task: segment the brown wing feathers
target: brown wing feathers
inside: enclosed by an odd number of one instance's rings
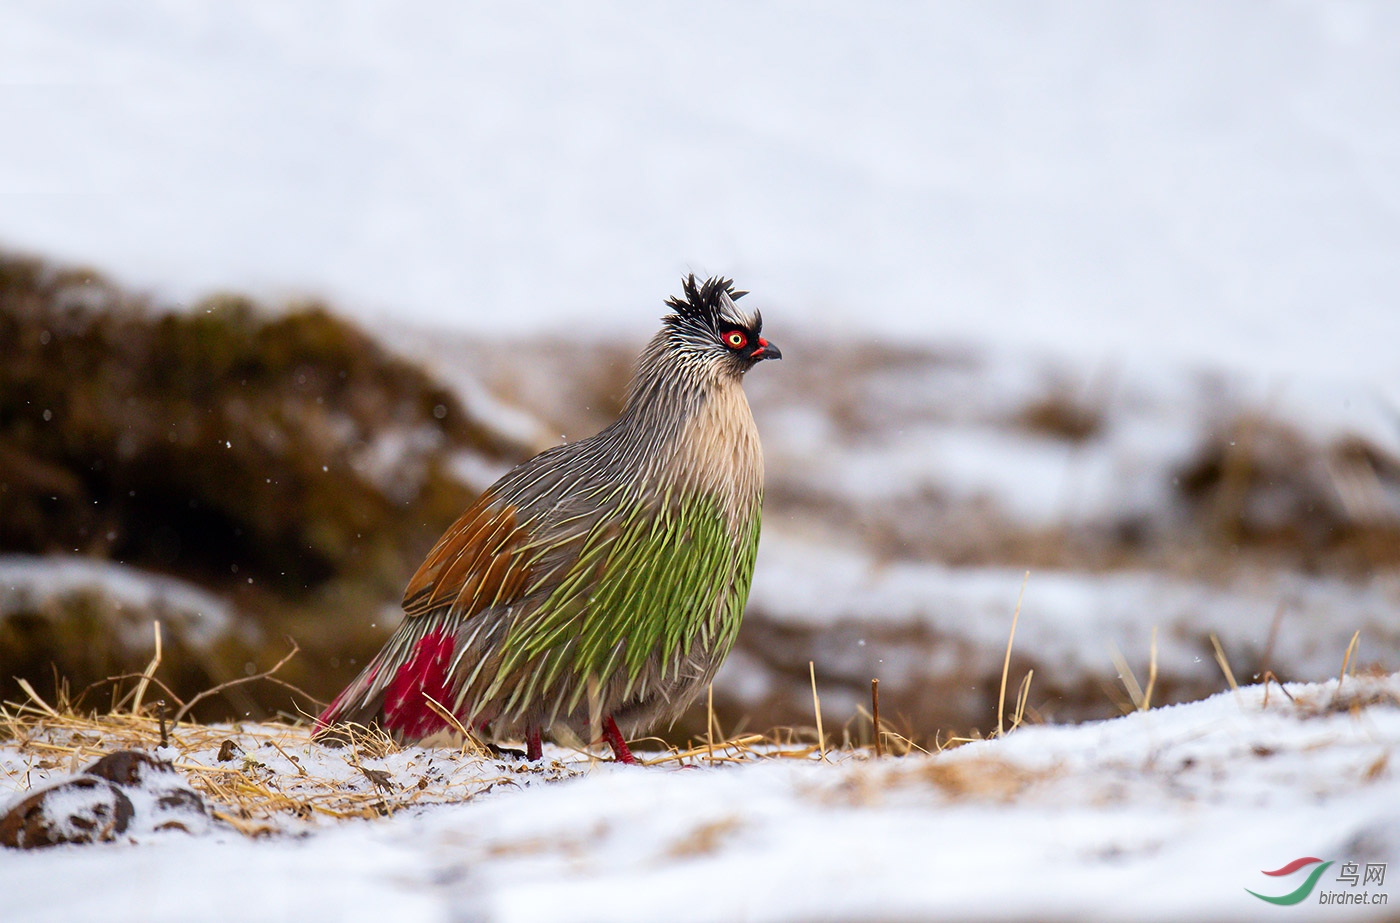
[[[464,618],[518,596],[529,581],[531,569],[521,553],[526,531],[518,527],[516,508],[508,506],[498,510],[491,507],[491,496],[485,495],[456,522],[439,541],[407,586],[402,607],[408,617],[417,617],[449,605],[455,617]]]

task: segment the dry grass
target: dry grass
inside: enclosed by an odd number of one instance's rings
[[[152,750],[172,763],[205,798],[214,817],[250,838],[287,833],[318,823],[377,818],[413,807],[465,802],[505,785],[517,787],[572,778],[594,758],[553,760],[535,764],[498,759],[469,739],[452,747],[405,748],[377,729],[352,728],[345,746],[333,748],[312,742],[310,725],[272,723],[219,726],[184,724],[165,728],[152,703],[140,713],[79,714],[62,702],[51,705],[32,695],[29,702],[0,705],[0,737],[27,762],[24,779],[10,779],[16,789],[27,789],[47,775],[73,773],[107,753],[122,749]],[[723,735],[716,725],[713,735],[641,760],[648,767],[716,766],[784,759],[812,763],[822,758],[850,769],[811,789],[812,796],[824,801],[857,806],[875,804],[910,786],[936,792],[943,800],[1011,803],[1061,774],[1056,767],[1029,768],[993,755],[968,753],[968,758],[905,760],[876,758],[873,743],[854,742],[847,728],[840,746],[831,739],[823,749],[815,728],[779,728],[764,734]],[[1345,691],[1278,697],[1275,704],[1304,719],[1341,713],[1359,714],[1373,705],[1400,705],[1393,684],[1372,682],[1378,671],[1361,671]],[[699,856],[717,849],[739,826],[739,820],[727,818],[699,827],[673,844],[672,856]],[[898,754],[927,753],[887,727],[883,736],[887,751]],[[995,727],[988,736],[948,737],[938,751],[996,735]],[[1370,766],[1368,779],[1387,771],[1385,760]]]
[[[208,801],[214,816],[250,837],[282,832],[289,817],[302,821],[374,818],[419,805],[463,802],[500,785],[519,785],[523,771],[554,779],[563,775],[557,763],[537,769],[490,760],[466,747],[425,752],[421,760],[397,760],[392,770],[365,765],[401,754],[402,748],[381,731],[355,727],[348,745],[333,749],[312,742],[310,726],[272,723],[222,726],[184,724],[165,729],[163,746],[162,721],[149,704],[141,713],[83,714],[32,698],[28,703],[0,705],[0,740],[8,741],[29,764],[19,788],[30,788],[32,772],[74,773],[101,756],[121,749],[154,750],[170,761]],[[273,753],[283,758],[273,766]]]
[[[0,704],[0,740],[25,760],[24,777],[9,779],[15,790],[26,790],[53,777],[75,773],[105,754],[126,749],[152,751],[171,762],[207,800],[213,816],[249,837],[271,835],[316,822],[376,818],[417,806],[464,802],[503,785],[519,786],[571,778],[595,759],[591,752],[580,751],[581,759],[547,760],[539,765],[499,758],[469,736],[443,734],[421,747],[405,748],[378,728],[350,727],[343,745],[332,747],[313,741],[310,722],[209,725],[168,721],[165,699],[133,706],[136,692],[158,687],[157,660],[143,673],[127,679],[134,685],[118,698],[122,708],[105,714],[79,711],[66,697],[51,704],[23,682],[28,701]],[[784,727],[765,733],[725,733],[713,719],[710,733],[680,748],[651,737],[634,743],[656,743],[665,748],[641,760],[648,767],[711,766],[772,760],[873,760],[873,733],[864,741],[847,726],[838,741],[812,728]],[[722,825],[702,831],[676,847],[687,854],[706,851],[730,830]],[[883,726],[883,751],[902,756],[923,751],[902,734]],[[429,746],[448,739],[452,746]]]
[[[336,747],[313,741],[310,721],[216,725],[180,722],[187,707],[171,715],[164,699],[150,701],[151,689],[166,690],[157,675],[160,647],[144,672],[116,680],[111,712],[84,712],[64,695],[50,705],[27,681],[19,680],[28,701],[0,704],[0,743],[25,763],[18,771],[0,764],[7,787],[23,791],[54,777],[75,773],[102,756],[123,749],[151,751],[172,763],[205,798],[214,817],[250,837],[290,832],[318,822],[376,818],[414,807],[465,802],[504,785],[519,787],[575,777],[597,760],[591,750],[578,749],[575,756],[533,764],[505,758],[458,728],[416,747],[404,747],[378,728],[348,727]],[[637,746],[644,766],[681,768],[749,763],[778,759],[843,764],[850,770],[816,785],[815,796],[855,804],[873,803],[892,791],[913,785],[931,788],[946,799],[1008,802],[1057,775],[1055,767],[1030,769],[995,755],[968,753],[965,758],[902,761],[881,756],[936,755],[961,744],[1011,735],[1021,724],[1030,676],[1022,682],[1012,723],[1004,728],[1004,684],[996,723],[987,734],[935,735],[933,753],[881,722],[864,710],[837,733],[822,728],[814,665],[808,665],[814,696],[815,727],[778,727],[766,733],[725,732],[711,710],[704,734],[679,747],[651,737],[632,743],[661,745],[649,755]],[[1305,720],[1341,713],[1356,715],[1375,705],[1400,705],[1400,695],[1380,667],[1354,668],[1358,639],[1354,636],[1344,655],[1339,683],[1330,690],[1290,694],[1270,671],[1257,708],[1270,709],[1270,682],[1280,685],[1276,705]],[[700,828],[674,845],[673,855],[699,855],[717,848],[738,822],[728,819]],[[1148,711],[1155,670],[1155,636],[1148,687],[1142,691],[1125,663],[1121,664],[1134,711]],[[1241,708],[1251,707],[1217,641],[1216,650],[1222,673]],[[1388,770],[1383,759],[1367,770],[1370,779]],[[249,679],[275,681],[276,668]]]
[[[1303,718],[1318,718],[1336,714],[1349,714],[1356,718],[1366,709],[1378,705],[1400,706],[1400,693],[1391,685],[1377,681],[1389,675],[1385,669],[1375,666],[1347,673],[1345,662],[1343,671],[1336,687],[1328,694],[1314,693],[1288,697],[1288,701],[1296,715]],[[1347,649],[1346,662],[1350,661],[1355,649],[1355,637]],[[1345,682],[1347,677],[1352,678],[1350,683]]]
[[[672,843],[667,850],[667,855],[672,858],[684,858],[707,855],[717,852],[727,838],[741,827],[740,818],[731,816],[699,825],[689,833]]]
[[[930,762],[921,767],[917,775],[918,779],[939,789],[950,799],[970,799],[1009,802],[1040,778],[1041,774],[1001,759],[980,758],[963,760]]]
[[[593,760],[547,760],[539,765],[498,758],[468,734],[443,734],[427,744],[450,742],[450,746],[405,748],[378,728],[349,727],[340,747],[313,742],[310,722],[213,725],[173,721],[164,699],[150,701],[149,690],[160,687],[157,657],[143,673],[126,678],[126,693],[113,698],[119,705],[107,714],[80,711],[66,696],[50,704],[26,682],[20,681],[28,701],[0,704],[0,737],[25,763],[22,777],[9,779],[15,790],[26,790],[53,777],[75,773],[107,753],[127,749],[153,751],[173,764],[206,799],[213,815],[249,837],[269,835],[314,822],[375,818],[416,806],[464,802],[503,785],[519,786],[573,777]],[[643,762],[647,766],[719,765],[773,759],[811,760],[824,752],[815,728],[779,728],[767,734],[723,734],[716,720],[709,735],[687,747],[670,746]],[[906,738],[886,728],[884,741],[893,753],[908,753],[915,748]],[[853,742],[847,728],[840,753],[848,758],[870,756],[870,748]],[[702,839],[721,836],[718,829]]]
[[[156,705],[148,702],[139,713],[80,714],[64,702],[51,705],[32,693],[29,702],[0,704],[0,737],[25,761],[24,778],[10,778],[15,789],[25,790],[55,777],[75,773],[105,754],[124,749],[153,751],[174,765],[206,800],[212,816],[251,838],[287,833],[319,822],[385,817],[408,808],[470,801],[503,785],[515,787],[570,778],[586,768],[590,760],[547,760],[539,765],[497,758],[469,739],[452,747],[404,748],[377,728],[353,728],[344,747],[329,747],[312,741],[310,724],[267,723],[224,725],[182,724],[164,727]],[[779,728],[767,734],[743,734],[694,742],[690,747],[671,747],[641,761],[651,767],[713,766],[778,759],[812,761],[824,753],[813,728]],[[734,825],[726,823],[698,830],[675,845],[677,856],[711,851]],[[872,759],[873,747],[848,742],[838,749],[828,744],[825,753],[833,759]],[[906,754],[916,749],[906,739],[886,728],[886,749]]]
[[[260,836],[282,831],[289,817],[304,821],[382,817],[411,806],[467,801],[502,784],[516,785],[567,778],[595,759],[592,753],[580,747],[586,761],[532,764],[502,760],[474,738],[440,703],[428,702],[453,728],[409,751],[380,729],[349,725],[331,746],[313,740],[310,721],[213,725],[181,722],[197,700],[246,683],[273,682],[300,692],[274,675],[297,654],[296,645],[269,670],[214,686],[183,702],[157,676],[164,654],[159,625],[154,626],[155,654],[141,673],[111,678],[113,708],[108,712],[83,711],[58,682],[58,697],[52,705],[25,679],[16,680],[28,700],[0,704],[0,743],[9,742],[28,765],[17,788],[25,790],[55,773],[75,773],[103,755],[123,749],[154,750],[171,762],[213,806],[213,815],[246,835]],[[649,766],[713,765],[771,759],[824,759],[829,749],[816,698],[815,667],[810,665],[817,728],[779,728],[767,734],[725,734],[711,711],[704,736],[681,748],[654,738],[666,751],[642,762]],[[881,736],[891,753],[907,754],[918,748],[906,737],[884,727]],[[874,748],[854,740],[848,725],[837,750],[847,756],[870,756]],[[173,714],[165,699],[147,700],[152,688],[175,700]]]

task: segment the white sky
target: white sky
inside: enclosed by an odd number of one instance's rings
[[[784,325],[1037,346],[1116,361],[1169,357],[1285,374],[1357,377],[1388,386],[1400,373],[1400,6],[1382,3],[1028,4],[515,4],[280,2],[139,4],[10,0],[0,14],[0,244],[96,265],[124,281],[184,299],[224,287],[274,296],[316,293],[361,316],[497,330],[650,328],[682,270],[725,273],[754,291],[775,335]]]

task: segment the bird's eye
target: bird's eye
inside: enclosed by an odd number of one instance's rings
[[[747,341],[745,336],[742,332],[735,330],[725,335],[724,341],[730,348],[736,350],[744,348]]]

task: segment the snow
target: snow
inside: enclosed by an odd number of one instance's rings
[[[462,802],[405,809],[385,819],[327,824],[281,817],[279,835],[246,840],[222,824],[203,837],[161,832],[129,843],[7,854],[0,870],[10,920],[86,920],[101,906],[104,920],[314,920],[833,920],[1258,919],[1273,911],[1244,891],[1285,894],[1302,879],[1262,876],[1299,856],[1390,865],[1400,862],[1400,781],[1392,762],[1400,736],[1400,675],[1224,692],[1206,700],[1078,726],[1023,727],[1007,736],[929,755],[872,760],[868,754],[830,753],[828,760],[752,757],[713,768],[622,767],[551,747],[546,756],[559,762],[522,790],[506,785]],[[315,773],[345,757],[283,733],[285,751]],[[399,775],[409,762],[450,761],[451,751],[410,748],[380,763]],[[1298,919],[1331,919],[1336,911],[1313,898],[1288,911]],[[1387,905],[1348,909],[1358,919],[1394,918]],[[14,744],[3,747],[6,785],[17,784]],[[31,884],[60,878],[86,883],[63,891]],[[291,763],[282,759],[275,781],[296,783]],[[1349,890],[1327,875],[1318,890]]]
[[[1218,674],[1208,639],[1214,632],[1228,651],[1257,653],[1264,650],[1276,617],[1283,608],[1271,666],[1286,676],[1318,677],[1336,670],[1354,632],[1361,631],[1364,657],[1389,663],[1400,657],[1400,625],[1394,617],[1394,595],[1385,587],[1283,573],[1258,575],[1225,587],[1150,572],[1118,571],[1101,574],[1052,570],[1031,572],[1009,568],[951,567],[933,564],[883,563],[861,552],[784,538],[770,531],[762,543],[749,607],[780,624],[824,629],[843,623],[874,632],[887,625],[923,624],[934,630],[939,645],[963,651],[961,669],[999,666],[1023,581],[1025,586],[1016,642],[1040,662],[1049,664],[1055,679],[1070,683],[1110,673],[1110,650],[1146,654],[1152,628],[1160,628],[1158,657],[1162,671],[1179,679],[1199,680]],[[899,670],[887,663],[881,681]]]
[[[115,609],[113,621],[123,647],[136,651],[154,646],[150,620],[154,614],[176,628],[184,641],[198,648],[208,647],[236,630],[246,634],[252,626],[236,617],[230,604],[219,597],[182,580],[107,561],[78,556],[50,555],[41,557],[25,555],[0,555],[0,621],[16,612],[53,612],[65,598],[88,593]]]
[[[1400,11],[1385,1],[1262,6],[1239,0],[1183,9],[1176,3],[820,6],[720,2],[698,15],[685,6],[403,3],[212,4],[21,0],[0,10],[0,109],[10,130],[0,155],[0,240],[97,267],[186,300],[216,289],[320,293],[366,317],[495,330],[648,328],[683,270],[725,272],[756,292],[776,333],[784,327],[1033,345],[1085,359],[1173,357],[1282,375],[1367,380],[1394,396],[1400,279],[1400,121]]]
[[[1031,352],[992,347],[965,351],[953,362],[934,354],[898,362],[875,360],[872,368],[847,367],[826,357],[799,356],[796,362],[817,367],[762,369],[747,382],[763,436],[770,478],[866,507],[872,502],[910,499],[932,493],[959,504],[983,500],[1020,525],[1040,527],[1077,522],[1121,521],[1141,516],[1165,520],[1180,503],[1172,481],[1204,448],[1250,418],[1278,425],[1321,450],[1355,438],[1400,458],[1400,427],[1395,406],[1373,389],[1293,381],[1262,382],[1244,373],[1206,372],[1165,361],[1085,367]],[[1095,416],[1097,429],[1074,441],[1032,429],[1022,415],[1041,402],[1051,402]],[[1400,510],[1400,497],[1386,496],[1380,503]]]

